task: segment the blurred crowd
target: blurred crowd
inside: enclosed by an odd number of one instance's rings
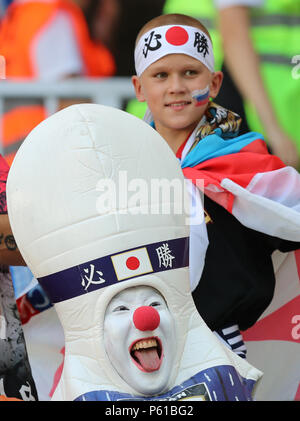
[[[135,73],[133,57],[135,38],[140,28],[150,19],[163,13],[183,13],[197,18],[206,25],[212,35],[216,59],[216,70],[222,69],[226,78],[216,102],[239,113],[243,119],[241,134],[250,130],[262,133],[267,140],[270,150],[282,159],[285,164],[299,168],[300,136],[299,120],[293,110],[298,106],[299,90],[299,81],[292,77],[292,60],[299,55],[300,35],[300,5],[298,0],[288,0],[281,2],[274,0],[185,0],[68,0],[0,0],[1,21],[0,40],[0,54],[6,59],[6,78],[23,77],[40,80],[56,80],[77,76],[130,76]],[[21,111],[26,121],[25,126],[16,128],[16,121],[23,121],[16,109],[17,103],[5,105],[5,117],[2,123],[2,141],[5,159],[11,164],[15,151],[28,131],[46,117],[43,108],[37,102]],[[141,117],[146,109],[135,101],[128,106],[128,111]],[[61,103],[61,108],[71,103]]]
[[[5,59],[5,77],[9,80],[21,78],[43,81],[54,81],[81,76],[86,77],[128,76],[133,73],[133,52],[135,35],[142,24],[162,11],[162,1],[144,1],[143,8],[139,7],[139,2],[135,0],[38,0],[34,1],[24,0],[14,0],[8,3],[1,2],[0,53]],[[10,166],[18,148],[28,133],[46,117],[46,111],[41,100],[36,98],[24,101],[17,98],[4,101],[4,113],[1,117],[1,133],[2,153]],[[59,109],[80,101],[60,100]]]
[[[52,3],[56,5],[56,11],[61,12],[68,4],[79,10],[77,12],[82,14],[88,30],[88,35],[93,42],[102,44],[112,53],[116,67],[111,73],[117,76],[127,76],[134,73],[133,56],[133,52],[136,34],[141,27],[150,19],[158,15],[163,13],[164,0],[143,0],[141,5],[141,1],[137,0],[63,0],[59,1],[37,0],[34,3],[39,3],[41,8],[46,8],[48,3]],[[9,6],[14,5],[19,5],[25,3],[33,3],[25,0],[0,0],[0,19],[3,21],[10,12]],[[46,21],[40,22],[36,27],[36,33],[40,30],[48,31],[44,26]],[[32,9],[35,14],[30,17],[32,23],[39,18],[39,12]],[[21,12],[24,16],[19,19],[18,24],[21,25],[25,20],[25,15],[23,7]],[[71,19],[70,14],[64,23],[67,33],[68,31],[68,21]],[[52,43],[55,48],[56,39],[53,34]],[[48,22],[54,17],[47,19]]]

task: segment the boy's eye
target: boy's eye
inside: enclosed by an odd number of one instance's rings
[[[197,74],[198,73],[194,70],[189,70],[191,69],[187,70],[186,69],[185,74],[188,76],[192,76]]]
[[[167,77],[167,73],[165,72],[158,72],[160,73],[155,74],[155,78],[162,79]]]

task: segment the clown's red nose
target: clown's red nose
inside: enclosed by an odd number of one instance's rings
[[[136,328],[142,331],[152,331],[156,329],[159,325],[160,321],[160,317],[158,312],[153,307],[149,306],[142,306],[138,308],[134,311],[133,317],[133,321]]]

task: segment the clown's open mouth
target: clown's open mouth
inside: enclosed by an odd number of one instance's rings
[[[148,372],[152,372],[157,370],[160,368],[162,361],[162,355],[163,355],[161,342],[158,338],[154,337],[148,338],[143,338],[136,341],[131,345],[130,350],[130,354],[135,364],[141,371]]]

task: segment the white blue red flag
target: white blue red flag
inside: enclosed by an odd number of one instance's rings
[[[296,242],[300,242],[300,175],[294,168],[285,166],[279,158],[269,154],[266,144],[261,135],[257,133],[250,133],[237,137],[228,135],[219,129],[195,143],[196,130],[177,153],[185,177],[192,180],[195,185],[201,179],[205,195],[223,207],[240,221],[244,226],[269,235]],[[276,285],[273,300],[257,322],[242,334],[248,350],[247,360],[265,373],[257,388],[255,398],[259,400],[300,400],[300,250],[287,253],[275,252],[272,257],[276,281]]]

